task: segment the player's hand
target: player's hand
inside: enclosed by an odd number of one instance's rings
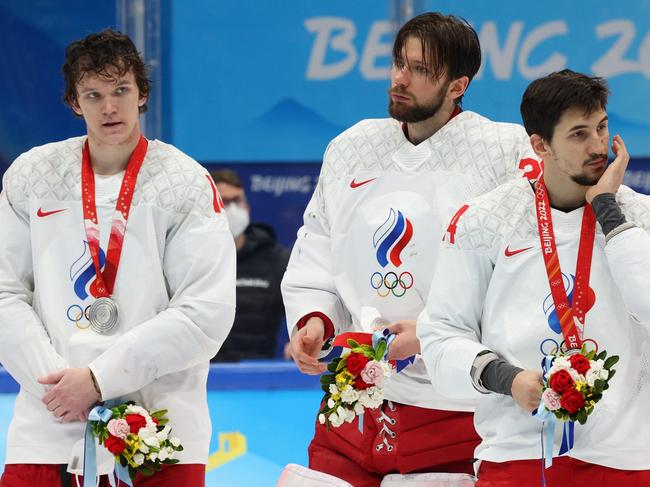
[[[322,319],[317,317],[310,317],[304,327],[297,332],[291,339],[291,353],[294,360],[300,371],[305,374],[316,375],[323,373],[327,370],[327,365],[318,361],[317,357],[321,351],[324,341],[324,337],[325,325]]]
[[[283,348],[283,358],[286,360],[290,360],[293,358],[292,355],[291,343],[290,342],[286,342]]]
[[[387,358],[390,360],[400,360],[408,358],[416,354],[420,353],[420,343],[416,335],[416,320],[401,320],[385,327],[391,333],[396,335],[395,339],[391,342]]]
[[[59,371],[38,379],[38,383],[54,386],[43,396],[42,401],[50,412],[57,418],[65,422],[80,421],[86,421],[90,407],[102,399],[93,384],[88,366],[81,368],[70,368]]]
[[[525,411],[529,413],[536,409],[540,403],[542,395],[542,371],[523,370],[516,375],[513,381],[511,389],[512,396],[516,403]]]
[[[612,163],[607,168],[596,185],[590,187],[587,191],[585,199],[589,204],[598,194],[609,193],[616,193],[623,181],[630,157],[622,138],[618,135],[613,137],[612,150],[616,157]]]

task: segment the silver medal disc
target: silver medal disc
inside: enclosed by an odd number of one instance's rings
[[[88,320],[93,331],[102,334],[106,334],[115,328],[118,322],[118,308],[116,303],[111,299],[107,297],[100,297],[90,305],[88,312]]]

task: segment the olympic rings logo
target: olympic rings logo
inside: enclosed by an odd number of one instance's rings
[[[547,338],[540,343],[540,351],[543,356],[551,355],[555,355],[559,351],[565,354],[568,350],[563,339],[559,344],[556,340],[551,338]],[[598,345],[596,341],[592,339],[584,339],[583,342],[587,352],[591,351],[593,349],[597,354],[599,349]]]
[[[83,309],[80,305],[74,304],[69,306],[66,313],[68,320],[74,323],[77,328],[82,330],[86,329],[90,326],[88,313],[89,311],[90,305]],[[82,325],[81,322],[85,317],[86,323]]]
[[[379,272],[375,272],[372,274],[370,279],[371,287],[376,290],[378,295],[381,297],[388,297],[391,293],[396,297],[401,297],[413,286],[414,282],[413,276],[410,272],[406,271],[398,275],[394,271],[389,271],[384,275]]]

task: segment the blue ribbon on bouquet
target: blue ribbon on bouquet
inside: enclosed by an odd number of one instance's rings
[[[545,486],[544,469],[552,466],[553,460],[553,456],[554,436],[557,419],[554,413],[546,408],[542,397],[539,407],[531,414],[537,419],[542,422],[541,440],[542,448],[542,458],[544,462],[544,467],[542,470],[542,485]],[[559,451],[559,455],[569,452],[573,448],[574,440],[574,421],[565,421],[563,427],[563,433],[561,446]],[[545,356],[541,363],[543,374],[542,378],[546,386],[548,379],[547,375],[552,365],[554,356]]]
[[[387,344],[386,351],[382,359],[383,360],[387,356],[390,345],[396,337],[396,335],[389,332],[387,328],[382,330],[378,330],[373,333],[372,342],[374,348],[376,348],[380,340],[385,339]],[[402,371],[406,367],[411,364],[415,361],[415,354],[405,359],[390,361],[395,363],[396,371],[398,373]]]
[[[96,406],[90,411],[85,433],[84,450],[83,483],[83,487],[94,487],[96,484],[97,473],[96,456],[96,444],[91,428],[91,421],[100,421],[106,423],[111,419],[113,413],[107,403],[103,406]],[[114,474],[117,480],[130,487],[133,487],[127,468],[122,466],[117,460],[115,464]],[[115,480],[113,474],[108,475],[110,487],[115,487]]]

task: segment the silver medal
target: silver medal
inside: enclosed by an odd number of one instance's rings
[[[88,320],[93,331],[102,334],[106,334],[115,328],[118,322],[118,308],[116,303],[111,299],[107,297],[100,297],[90,305],[88,312]]]

